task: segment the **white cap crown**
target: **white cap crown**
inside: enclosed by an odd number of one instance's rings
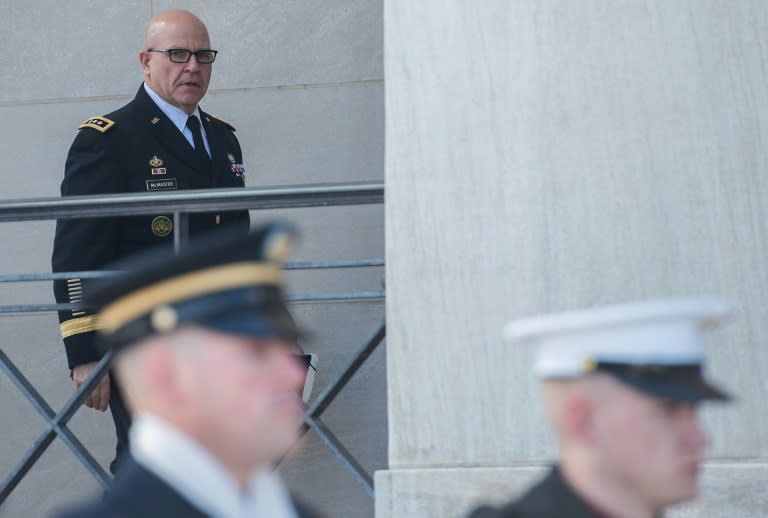
[[[505,337],[514,342],[535,344],[537,348],[535,357],[534,372],[540,378],[575,377],[594,371],[595,365],[602,363],[633,365],[700,365],[703,361],[702,332],[718,325],[732,314],[731,305],[722,299],[704,298],[700,299],[669,299],[639,302],[527,318],[511,322],[505,328]]]

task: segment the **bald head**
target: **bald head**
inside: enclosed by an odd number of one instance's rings
[[[150,19],[147,28],[145,36],[145,48],[152,48],[164,45],[163,38],[170,33],[189,31],[205,35],[205,39],[209,41],[207,29],[204,23],[196,16],[188,11],[180,9],[174,9],[159,13]]]
[[[144,74],[144,81],[150,89],[165,101],[188,114],[194,113],[200,101],[207,91],[212,71],[212,63],[199,63],[195,55],[190,56],[189,61],[181,63],[171,61],[168,51],[172,49],[182,49],[194,53],[200,50],[211,50],[210,38],[205,24],[193,14],[184,10],[170,10],[155,15],[149,22],[145,37],[145,45],[139,57]]]

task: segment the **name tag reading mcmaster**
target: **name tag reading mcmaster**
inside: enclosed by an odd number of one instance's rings
[[[168,178],[166,179],[161,179],[153,180],[155,179],[146,180],[147,191],[155,191],[174,190],[178,189],[178,184],[176,178]]]

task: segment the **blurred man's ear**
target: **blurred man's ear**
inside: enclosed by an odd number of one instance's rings
[[[594,406],[593,402],[583,395],[573,395],[564,402],[563,408],[562,423],[566,436],[571,440],[584,443],[592,443],[595,439],[594,416]]]
[[[171,347],[156,346],[146,351],[143,360],[144,375],[149,393],[154,394],[170,403],[179,402],[183,399],[183,376],[181,371],[184,367],[184,363],[176,360],[177,351]]]

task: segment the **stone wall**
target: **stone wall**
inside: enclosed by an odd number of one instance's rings
[[[710,374],[739,396],[735,405],[705,409],[704,421],[713,438],[704,472],[701,500],[670,515],[704,517],[759,517],[768,514],[768,418],[768,348],[767,249],[768,153],[768,7],[763,1],[657,0],[482,0],[385,0],[387,309],[388,317],[389,470],[377,474],[377,517],[457,516],[480,500],[508,501],[532,480],[557,453],[539,409],[537,389],[530,373],[531,351],[506,345],[500,336],[503,323],[525,315],[659,296],[719,294],[738,302],[739,320],[715,334],[708,344]]]

